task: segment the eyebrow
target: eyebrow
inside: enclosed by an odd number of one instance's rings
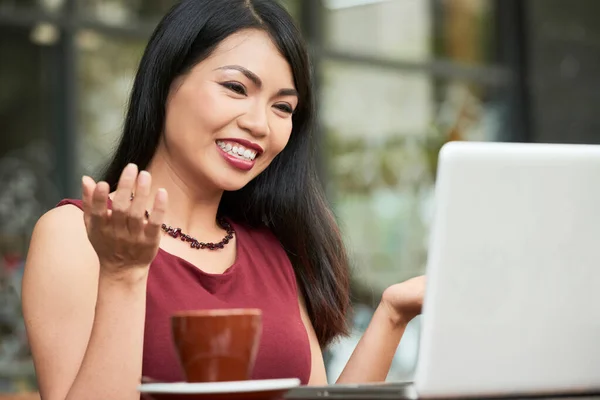
[[[221,70],[235,70],[240,72],[243,74],[259,88],[263,87],[262,86],[262,81],[256,74],[244,67],[239,65],[227,65],[216,69]],[[277,96],[294,96],[299,97],[299,94],[297,90],[292,88],[286,88],[278,90]]]

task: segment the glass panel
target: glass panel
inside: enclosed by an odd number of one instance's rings
[[[38,2],[37,0],[0,0],[0,9],[8,9],[12,8],[23,7],[27,8],[36,6]]]
[[[79,49],[78,81],[80,86],[79,118],[80,134],[78,154],[81,168],[80,174],[90,174],[95,177],[103,167],[120,136],[127,102],[136,69],[146,43],[140,40],[129,40],[103,36],[93,31],[82,31],[78,34],[77,41]]]
[[[322,66],[323,83],[320,107],[326,136],[323,153],[328,169],[328,189],[353,262],[353,292],[358,311],[353,322],[356,335],[342,341],[331,349],[332,354],[328,369],[332,379],[341,372],[343,364],[366,325],[385,287],[423,273],[427,254],[427,241],[438,150],[447,140],[498,140],[504,127],[503,100],[498,94],[479,86],[455,81],[438,81],[425,74],[356,66],[326,60]],[[418,318],[411,326],[398,351],[398,356],[388,380],[410,379],[416,359],[418,336]]]
[[[158,21],[176,2],[176,0],[76,0],[78,11],[86,17],[97,19],[109,24],[122,25],[138,20],[143,19],[154,21]]]
[[[59,11],[64,7],[65,0],[0,0],[0,10],[25,9],[30,9],[35,8],[50,13]]]
[[[76,0],[78,9],[80,13],[88,17],[101,20],[107,23],[121,25],[135,20],[144,19],[152,21],[157,21],[178,1],[174,0]],[[299,14],[299,0],[278,0],[297,21]],[[65,1],[63,0],[27,0],[30,1]],[[0,0],[0,5],[2,1],[12,1],[10,0]]]
[[[300,0],[278,0],[278,2],[282,4],[295,20],[298,24],[300,21]]]
[[[0,117],[3,132],[0,136],[0,232],[0,392],[13,392],[35,387],[35,380],[21,312],[20,299],[21,281],[26,253],[33,226],[43,212],[58,202],[59,194],[54,181],[54,150],[49,129],[52,125],[49,95],[51,83],[47,70],[53,66],[47,49],[31,43],[29,29],[13,28],[0,26],[0,52],[3,56],[0,65]]]
[[[496,62],[496,35],[497,29],[496,24],[494,2],[490,0],[435,0],[435,11],[439,20],[435,22],[437,33],[435,39],[436,55],[441,58],[445,58],[466,64],[483,64]]]
[[[325,42],[330,50],[391,60],[421,62],[429,60],[435,57],[448,58],[461,62],[472,63],[486,63],[493,54],[494,32],[494,9],[490,0],[359,0],[324,0],[326,21]]]
[[[423,61],[431,58],[431,35],[432,15],[429,1],[421,0],[363,1],[330,0],[325,0],[325,35],[326,45],[333,50],[389,59]]]

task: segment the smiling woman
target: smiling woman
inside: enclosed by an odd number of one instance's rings
[[[134,399],[141,375],[166,382],[184,379],[171,341],[169,317],[179,311],[196,309],[255,308],[262,310],[263,332],[253,374],[254,379],[295,377],[307,385],[327,382],[321,349],[345,331],[349,302],[349,267],[342,239],[315,172],[313,136],[314,111],[311,74],[306,48],[289,14],[273,0],[183,0],[165,16],[150,39],[135,78],[121,140],[101,182],[86,176],[82,180],[83,200],[68,199],[42,217],[34,230],[23,283],[23,308],[42,398],[48,399],[111,398]],[[368,331],[340,380],[344,382],[383,380],[406,324],[419,312],[422,297],[423,279],[391,287],[386,293]]]
[[[243,29],[225,38],[206,59],[175,79],[168,93],[164,134],[147,169],[155,176],[157,170],[166,171],[164,163],[169,162],[172,167],[185,171],[202,190],[233,191],[240,189],[266,169],[287,144],[292,130],[292,115],[299,101],[292,72],[287,61],[273,42],[269,34],[260,29]],[[243,159],[244,153],[253,149],[261,155],[253,160]],[[223,152],[217,142],[229,143],[236,152]],[[225,160],[231,168],[217,168]],[[124,167],[120,165],[118,172]]]

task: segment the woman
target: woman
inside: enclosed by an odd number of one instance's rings
[[[304,385],[327,383],[321,348],[346,331],[345,321],[349,306],[348,264],[339,231],[318,183],[314,167],[312,133],[314,116],[308,53],[289,15],[274,0],[184,0],[165,16],[150,39],[135,80],[121,141],[102,183],[85,176],[82,181],[83,201],[67,200],[43,216],[34,229],[23,285],[23,309],[41,393],[44,399],[135,399],[141,375],[167,381],[182,379],[169,333],[169,314],[182,309],[240,307],[261,307],[264,327],[253,378],[299,377]],[[368,329],[338,381],[343,382],[384,381],[405,326],[420,310],[425,279],[418,278],[387,289]],[[161,229],[163,223],[174,227]]]

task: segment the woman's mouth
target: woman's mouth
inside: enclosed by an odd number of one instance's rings
[[[241,160],[252,161],[257,157],[257,151],[255,150],[246,148],[237,142],[218,140],[216,142],[219,148],[225,153],[234,157],[241,159]]]
[[[217,140],[216,142],[219,152],[230,166],[243,171],[249,171],[255,166],[255,160],[259,155],[257,151],[253,149],[249,149],[237,142],[226,140]]]

